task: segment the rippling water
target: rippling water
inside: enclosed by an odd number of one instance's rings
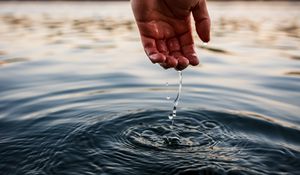
[[[269,174],[288,175],[300,174],[300,58],[300,22],[299,2],[254,2],[250,3],[240,2],[210,2],[210,11],[213,21],[212,40],[205,48],[197,39],[197,49],[203,65],[183,70],[183,89],[173,126],[168,117],[171,111],[178,87],[178,73],[173,70],[164,70],[148,61],[140,45],[138,35],[128,3],[73,2],[37,3],[0,3],[0,174],[166,174],[254,174]]]

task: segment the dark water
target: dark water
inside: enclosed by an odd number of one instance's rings
[[[295,174],[299,173],[300,161],[300,153],[297,149],[300,143],[298,130],[267,121],[259,116],[225,112],[210,111],[201,109],[185,110],[178,113],[179,116],[171,130],[169,118],[165,117],[169,111],[154,110],[121,112],[123,114],[105,114],[100,110],[79,110],[75,109],[49,113],[42,119],[32,121],[14,122],[1,122],[1,128],[14,128],[13,130],[1,129],[1,171],[10,174]],[[104,119],[103,115],[109,118]]]
[[[197,39],[197,49],[203,65],[183,70],[183,88],[173,125],[168,116],[172,111],[174,98],[178,89],[178,73],[174,70],[164,70],[148,61],[142,50],[128,3],[30,3],[0,3],[0,174],[10,175],[55,174],[102,174],[179,174],[193,175],[220,174],[254,174],[295,175],[300,174],[300,56],[299,3],[241,3],[210,3],[210,9],[213,19],[212,41],[205,48]],[[249,10],[256,14],[256,18],[248,14]]]

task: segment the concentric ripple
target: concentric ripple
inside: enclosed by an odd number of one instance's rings
[[[288,145],[282,140],[280,135],[269,133],[269,130],[287,132],[295,136],[300,131],[272,124],[258,118],[253,118],[245,115],[221,112],[205,111],[200,111],[196,112],[186,111],[179,113],[180,117],[175,120],[175,124],[172,126],[171,121],[164,117],[168,111],[142,111],[144,112],[132,113],[118,117],[106,123],[92,126],[89,130],[107,131],[108,135],[100,138],[95,134],[96,141],[94,140],[96,147],[101,147],[103,143],[110,145],[109,149],[103,152],[108,157],[118,162],[125,167],[131,167],[127,173],[135,172],[134,174],[142,172],[148,174],[160,172],[162,174],[204,174],[208,173],[217,174],[257,174],[289,172],[294,169],[296,173],[299,163],[299,143],[292,145]],[[277,140],[278,142],[271,145],[269,140]],[[255,136],[255,130],[259,130],[260,136]],[[289,160],[289,165],[282,161],[287,159]],[[255,126],[259,126],[266,129],[259,129]],[[264,137],[265,142],[258,138]],[[281,164],[275,168],[272,165]],[[248,155],[256,155],[251,157]]]
[[[172,126],[170,121],[166,120],[161,116],[155,117],[147,123],[142,122],[136,125],[129,123],[125,124],[128,126],[123,132],[123,137],[127,138],[128,141],[135,145],[138,145],[142,147],[147,147],[155,149],[160,149],[174,151],[180,151],[185,150],[189,151],[201,149],[214,146],[217,142],[214,139],[220,138],[222,135],[227,133],[226,129],[220,124],[214,121],[204,120],[196,120],[192,118],[185,117],[178,119]],[[141,121],[141,116],[136,119]]]
[[[25,132],[7,140],[2,139],[0,149],[0,170],[9,174],[118,174],[295,174],[299,173],[300,161],[300,144],[298,138],[300,131],[264,120],[257,115],[253,116],[246,114],[237,114],[229,112],[219,112],[203,110],[180,111],[173,125],[166,115],[169,111],[151,110],[153,111],[136,111],[104,117],[100,116],[92,117],[98,113],[78,115],[85,117],[84,122],[73,123],[69,122],[53,125],[45,124],[38,120],[25,125],[29,130],[38,125],[34,132]],[[279,133],[290,136],[284,138]]]

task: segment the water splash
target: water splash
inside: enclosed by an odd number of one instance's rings
[[[173,122],[173,118],[176,117],[177,109],[177,108],[179,101],[181,93],[182,85],[182,71],[178,71],[179,77],[178,90],[177,95],[173,103],[174,107],[173,105],[173,110],[171,114],[168,115],[170,116],[168,116],[171,121],[172,119],[172,124]]]

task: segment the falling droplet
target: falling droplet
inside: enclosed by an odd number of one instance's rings
[[[172,98],[169,96],[167,96],[166,99],[169,100]],[[166,84],[167,88],[169,85],[169,83],[167,81]]]
[[[173,109],[172,113],[168,116],[171,121],[172,119],[172,126],[173,124],[173,118],[176,117],[177,109],[177,108],[179,101],[181,93],[182,85],[182,72],[180,71],[178,71],[179,75],[179,81],[178,86],[179,84],[178,89],[177,95],[173,103]]]

